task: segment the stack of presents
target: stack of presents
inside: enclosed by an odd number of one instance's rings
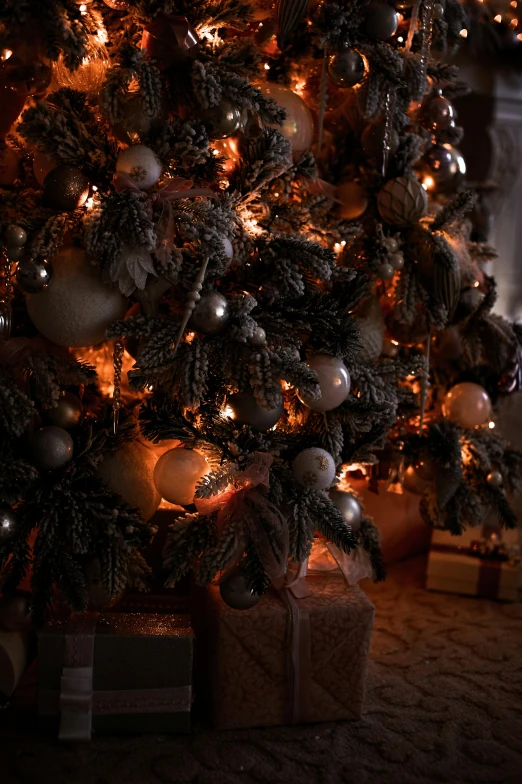
[[[341,571],[320,542],[314,547],[307,574],[302,570],[278,589],[271,589],[249,610],[235,610],[223,601],[217,583],[203,588],[191,587],[186,596],[168,594],[140,596],[131,594],[109,612],[75,614],[55,614],[39,632],[35,646],[37,675],[33,710],[37,711],[40,726],[64,740],[87,740],[94,734],[188,732],[193,716],[199,716],[217,728],[239,728],[360,718],[362,711],[374,608],[357,584],[348,584],[346,569]],[[22,632],[17,649],[2,650],[2,636],[18,636],[19,632],[0,632],[0,672],[11,659],[10,678],[0,684],[0,690],[9,698],[27,661],[28,649]]]

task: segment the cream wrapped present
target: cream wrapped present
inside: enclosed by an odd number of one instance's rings
[[[516,601],[522,584],[522,567],[520,561],[520,530],[504,530],[488,527],[476,527],[468,529],[460,536],[454,536],[446,531],[433,531],[427,571],[427,589],[433,590],[498,599],[506,601]]]

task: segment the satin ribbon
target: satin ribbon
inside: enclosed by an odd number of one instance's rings
[[[159,15],[144,29],[141,42],[141,48],[145,50],[150,57],[154,57],[167,66],[185,57],[196,53],[199,38],[195,30],[186,17],[174,15]]]
[[[99,613],[86,613],[82,615],[72,615],[66,630],[64,662],[60,693],[60,711],[61,715],[59,739],[71,741],[82,740],[90,740],[92,728],[92,695],[94,652],[94,635]]]
[[[60,712],[60,724],[59,739],[66,741],[81,741],[90,740],[92,733],[92,717],[100,715],[128,715],[135,714],[164,713],[191,710],[191,685],[158,689],[130,689],[93,691],[94,655],[94,643],[96,626],[99,618],[99,613],[87,612],[80,615],[72,615],[66,630],[64,662],[59,693],[53,690],[42,690],[39,694],[39,713],[50,715]]]
[[[186,198],[211,197],[215,194],[208,188],[193,188],[193,181],[180,178],[169,179],[166,184],[151,194],[145,193],[138,186],[126,173],[116,173],[113,178],[113,184],[117,192],[129,190],[143,195],[146,199],[150,214],[152,217],[152,204],[157,203],[162,204],[162,212],[156,228],[157,245],[154,251],[158,259],[162,264],[166,264],[173,245],[175,230],[172,205],[173,201]]]
[[[286,572],[289,550],[289,538],[287,522],[277,507],[262,493],[269,488],[270,467],[273,459],[270,454],[257,452],[251,456],[249,464],[245,470],[235,475],[233,488],[218,495],[207,498],[195,498],[194,502],[198,512],[207,516],[219,509],[216,522],[219,535],[230,521],[239,520],[246,525],[267,575],[273,581],[282,577]],[[276,553],[264,527],[259,522],[260,518],[268,521],[273,533],[278,533],[280,552]],[[236,547],[229,561],[235,563],[242,555],[244,548],[244,540],[238,539]]]

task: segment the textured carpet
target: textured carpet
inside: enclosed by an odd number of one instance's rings
[[[4,728],[0,740],[0,783],[5,784],[23,783],[132,784],[179,782],[194,784],[292,783],[311,784],[420,784],[426,782],[519,784],[522,780],[522,606],[425,592],[422,588],[423,558],[393,566],[385,584],[364,586],[376,607],[376,626],[373,637],[365,716],[360,722],[225,732],[201,730],[188,737],[96,738],[89,746],[68,747],[20,730]]]

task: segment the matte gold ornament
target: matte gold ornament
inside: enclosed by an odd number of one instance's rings
[[[79,424],[82,418],[83,412],[83,407],[81,402],[77,396],[70,392],[66,391],[59,399],[56,407],[45,411],[44,416],[46,423],[60,427],[67,430],[73,428]]]
[[[100,270],[92,264],[88,255],[83,249],[72,246],[65,246],[52,259],[53,275],[50,285],[38,294],[27,294],[26,301],[27,309],[32,322],[42,335],[61,346],[78,348],[92,346],[105,340],[107,328],[115,321],[122,319],[127,309],[127,301],[116,288],[102,281]]]
[[[31,611],[28,596],[22,593],[15,593],[13,594],[6,594],[0,598],[0,629],[11,632],[22,632],[29,631],[31,627]]]
[[[381,189],[378,195],[378,210],[381,217],[387,224],[399,226],[408,226],[414,224],[427,213],[428,199],[426,193],[420,182],[416,178],[408,177],[397,177],[387,182]]]
[[[237,610],[246,610],[250,609],[258,604],[262,597],[261,595],[255,593],[249,588],[244,570],[238,567],[227,575],[220,584],[220,591],[221,597],[226,604],[230,607]]]
[[[320,399],[314,399],[299,391],[297,396],[305,405],[313,410],[322,412],[332,410],[342,404],[349,394],[351,383],[350,375],[342,360],[325,354],[317,354],[311,356],[307,361],[307,366],[316,373],[321,393]]]
[[[187,505],[193,502],[197,482],[210,471],[210,467],[203,455],[192,449],[176,448],[166,452],[159,458],[154,470],[154,483],[159,494],[167,501],[174,504]]]
[[[162,172],[162,164],[152,149],[144,145],[133,145],[122,152],[118,157],[116,163],[116,172],[125,175],[140,189],[146,190],[154,186],[158,181]]]
[[[307,105],[299,95],[288,88],[277,84],[262,84],[258,87],[264,95],[271,98],[286,110],[286,118],[282,126],[274,125],[291,144],[294,160],[298,159],[305,150],[311,147],[314,135],[314,124],[312,115]]]
[[[149,520],[158,508],[161,498],[154,484],[154,470],[157,462],[154,453],[143,444],[138,441],[124,442],[117,450],[105,453],[102,461],[97,471],[97,475],[111,491],[121,496],[129,506],[138,508],[145,521]]]
[[[48,173],[44,180],[43,191],[43,202],[45,207],[58,211],[72,211],[84,205],[89,195],[89,181],[80,170],[75,167],[64,165],[59,165]]]
[[[298,484],[306,488],[316,490],[325,490],[330,487],[335,477],[336,471],[335,464],[333,458],[326,450],[317,447],[313,447],[301,451],[296,457],[293,462],[292,469],[293,475]]]
[[[354,533],[360,529],[362,520],[362,509],[357,499],[353,494],[336,489],[328,491],[330,498],[341,513],[345,521],[351,528]]]
[[[33,459],[35,463],[40,470],[54,470],[67,464],[73,458],[74,443],[69,433],[61,427],[51,426],[45,426],[38,430],[34,435],[32,443],[32,449]]]
[[[337,209],[337,214],[342,218],[346,220],[354,220],[360,217],[366,210],[368,206],[368,198],[365,189],[357,182],[350,181],[340,184],[336,189],[335,194],[337,202],[339,202]]]
[[[470,429],[484,424],[490,419],[492,408],[491,401],[485,389],[480,385],[470,382],[463,382],[452,387],[445,396],[442,408],[443,414],[446,418],[456,422],[464,428]]]

